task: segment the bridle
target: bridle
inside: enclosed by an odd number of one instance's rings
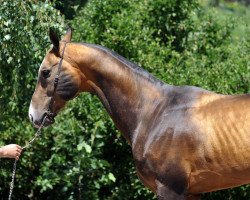
[[[68,42],[66,41],[62,41],[66,43],[65,44],[62,51],[62,55],[60,60],[58,66],[57,74],[55,76],[54,83],[54,87],[50,101],[47,112],[45,113],[45,117],[43,118],[47,117],[49,120],[53,120],[53,119],[55,115],[55,113],[53,111],[53,106],[55,98],[55,95],[57,88],[59,80],[60,73],[61,73],[63,58],[64,58],[64,54],[66,47],[66,46]]]

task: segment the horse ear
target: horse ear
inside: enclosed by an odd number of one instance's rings
[[[53,47],[57,50],[59,50],[59,39],[55,31],[51,28],[49,30],[49,34],[50,40],[53,45]]]
[[[69,42],[71,41],[72,35],[72,30],[73,29],[69,28],[66,33],[62,39],[62,41]]]

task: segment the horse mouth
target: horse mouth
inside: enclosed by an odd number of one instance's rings
[[[45,126],[45,127],[50,125],[54,123],[55,122],[54,117],[55,119],[55,115],[51,116],[45,115],[46,116],[42,119],[46,121],[44,122],[43,126]]]
[[[55,121],[54,119],[56,115],[55,114],[51,115],[46,114],[48,113],[44,113],[40,122],[38,123],[33,123],[36,128],[46,127],[54,123]]]

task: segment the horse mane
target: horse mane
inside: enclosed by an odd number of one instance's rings
[[[155,77],[147,71],[141,67],[125,58],[112,50],[106,47],[100,45],[85,43],[81,43],[81,44],[104,52],[108,54],[117,60],[121,62],[127,67],[137,74],[139,76],[144,78],[152,83],[156,85],[160,85],[161,86],[166,85],[166,84]]]

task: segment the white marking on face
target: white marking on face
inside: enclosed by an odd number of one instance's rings
[[[43,121],[45,116],[45,112],[44,109],[39,110],[39,107],[37,110],[34,106],[33,102],[31,101],[29,108],[29,118],[32,123],[33,123],[34,127],[39,128],[41,125],[42,121]]]
[[[34,109],[33,104],[32,106],[32,101],[31,101],[29,109],[29,118],[32,123],[33,123],[34,127],[38,128],[41,126],[36,124],[36,123],[38,120],[38,113],[39,113],[37,109]]]
[[[32,122],[36,121],[37,117],[37,115],[36,112],[37,114],[36,108],[35,110],[32,104],[32,100],[29,107],[29,118],[31,122]]]

